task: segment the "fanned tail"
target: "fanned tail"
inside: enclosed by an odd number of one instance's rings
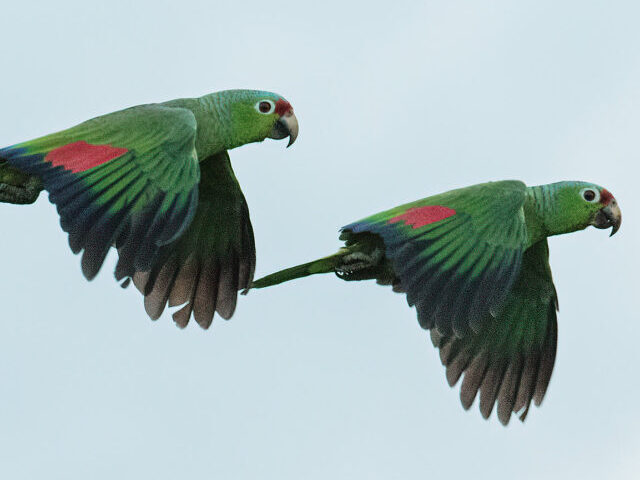
[[[296,266],[279,271],[252,282],[251,288],[262,288],[271,286],[295,279],[317,274],[334,272],[341,263],[342,258],[350,252],[346,249],[342,249],[335,254]]]

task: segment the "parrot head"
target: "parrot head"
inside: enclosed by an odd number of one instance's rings
[[[593,226],[599,229],[612,228],[610,236],[617,232],[621,224],[621,211],[615,198],[608,190],[598,185],[585,182],[561,182],[556,193],[556,203],[553,207],[554,212],[552,216],[555,226],[552,230],[560,229],[569,232],[583,229],[589,226]]]
[[[228,110],[230,114],[231,137],[234,145],[227,148],[255,142],[261,142],[267,138],[278,139],[289,137],[288,147],[294,143],[298,134],[298,122],[290,103],[280,95],[270,92],[250,90],[233,90],[225,92],[228,98]]]

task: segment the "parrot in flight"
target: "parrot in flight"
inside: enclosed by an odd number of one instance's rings
[[[346,244],[335,254],[269,275],[253,282],[251,288],[262,288],[313,274],[335,272],[339,278],[348,281],[374,279],[380,284],[392,286],[394,291],[405,293],[409,305],[416,307],[419,325],[430,332],[432,342],[439,351],[449,385],[453,387],[463,375],[460,396],[463,407],[469,410],[479,391],[479,407],[484,419],[488,418],[497,403],[497,417],[506,426],[513,413],[522,412],[520,419],[525,419],[532,400],[539,406],[549,383],[555,359],[557,340],[557,296],[550,270],[547,237],[581,230],[590,225],[600,229],[612,227],[611,236],[621,225],[621,212],[616,200],[608,190],[590,183],[569,181],[530,187],[517,180],[486,183],[449,191],[379,213],[343,227],[339,238]]]
[[[185,305],[172,316],[178,326],[185,327],[192,315],[201,327],[208,328],[216,311],[226,320],[234,314],[238,290],[249,288],[255,269],[255,243],[247,205],[230,163],[228,150],[248,143],[289,137],[289,147],[298,136],[298,121],[289,102],[279,95],[270,92],[249,90],[230,90],[212,93],[199,98],[178,99],[156,104],[139,105],[95,118],[63,131],[0,149],[0,201],[21,204],[33,203],[43,188],[48,191],[50,201],[56,205],[62,228],[69,236],[69,244],[74,254],[83,251],[81,263],[84,276],[90,281],[97,275],[110,248],[117,247],[118,259],[115,277],[126,287],[131,280],[144,296],[145,310],[152,319],[158,319],[168,302],[169,306]]]

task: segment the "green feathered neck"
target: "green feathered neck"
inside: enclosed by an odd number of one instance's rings
[[[172,100],[162,105],[185,108],[193,112],[197,122],[196,150],[198,154],[198,159],[202,160],[212,155],[250,143],[263,141],[270,131],[275,120],[274,115],[258,115],[255,110],[255,104],[261,100],[268,99],[275,102],[282,97],[270,92],[254,90],[226,90],[208,94],[198,98],[189,98]]]
[[[528,187],[524,209],[529,238],[529,244],[532,245],[549,236],[563,234],[581,230],[587,227],[599,207],[595,205],[584,202],[580,196],[580,191],[585,188],[602,189],[598,186],[587,182],[565,181],[550,184]]]

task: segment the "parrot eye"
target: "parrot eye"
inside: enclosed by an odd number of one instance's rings
[[[264,114],[268,114],[272,113],[275,109],[275,103],[270,100],[262,100],[257,103],[256,103],[255,107],[258,112]]]
[[[586,188],[580,191],[581,195],[584,200],[590,203],[594,203],[599,201],[600,197],[600,195],[598,191],[591,188]]]

